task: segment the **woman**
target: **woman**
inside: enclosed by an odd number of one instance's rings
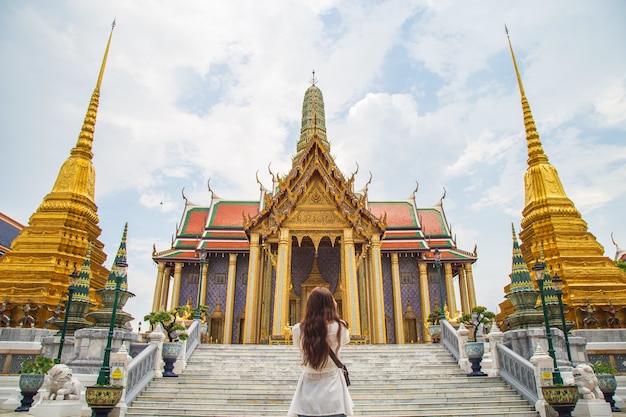
[[[288,412],[289,416],[342,416],[353,415],[353,403],[341,370],[335,364],[329,356],[331,348],[338,358],[341,345],[349,343],[350,339],[347,324],[338,317],[337,304],[329,290],[323,287],[317,287],[312,290],[308,298],[304,316],[301,322],[293,326],[292,333],[293,343],[300,349],[302,361],[304,368],[297,384],[296,390]]]

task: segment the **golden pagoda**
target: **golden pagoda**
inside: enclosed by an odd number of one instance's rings
[[[4,304],[5,313],[11,320],[9,326],[18,326],[24,305],[37,306],[35,315],[36,327],[43,327],[46,319],[65,296],[69,282],[68,277],[74,270],[80,270],[90,245],[91,279],[91,290],[103,288],[110,272],[103,265],[106,259],[103,245],[98,239],[101,233],[95,200],[95,169],[92,162],[92,147],[101,86],[114,26],[114,21],[108,40],[97,83],[92,95],[76,145],[71,150],[70,155],[61,168],[51,192],[45,197],[36,212],[31,215],[29,223],[12,242],[11,249],[0,260],[0,299]],[[92,302],[99,303],[92,291],[90,297]]]
[[[524,90],[510,39],[507,32],[507,37],[520,90],[528,152],[528,168],[524,176],[525,194],[525,201],[519,236],[522,242],[520,248],[525,262],[530,267],[542,257],[540,253],[543,249],[544,260],[552,278],[557,274],[563,281],[563,303],[570,308],[565,317],[575,323],[577,328],[586,327],[583,322],[584,314],[591,304],[597,310],[597,327],[609,327],[610,315],[609,310],[621,310],[617,317],[623,324],[626,320],[624,309],[626,305],[626,274],[616,266],[614,261],[604,255],[604,248],[587,229],[587,224],[565,192],[555,167],[550,164],[542,146]],[[505,302],[501,306],[504,315],[511,313],[511,309]]]

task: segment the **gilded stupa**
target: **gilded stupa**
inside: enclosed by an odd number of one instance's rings
[[[93,290],[104,288],[109,272],[103,265],[106,259],[103,245],[98,239],[101,233],[95,200],[95,170],[92,160],[93,156],[92,147],[101,86],[114,26],[114,22],[106,47],[100,71],[76,145],[71,150],[70,155],[61,167],[51,192],[45,196],[38,209],[31,215],[28,226],[23,229],[12,243],[11,248],[0,260],[0,299],[7,304],[19,307],[11,309],[11,326],[19,326],[20,306],[29,302],[38,306],[35,318],[37,327],[43,327],[48,315],[65,297],[69,283],[68,277],[75,269],[80,270],[91,242],[90,260],[91,264],[91,286]],[[92,302],[100,304],[93,292],[90,296]]]
[[[604,255],[604,248],[588,230],[586,223],[572,201],[567,197],[555,167],[551,165],[543,149],[523,86],[508,32],[507,36],[521,96],[528,153],[528,168],[524,176],[525,200],[519,236],[521,240],[520,249],[524,259],[530,269],[544,254],[548,272],[552,278],[557,273],[563,281],[563,303],[569,306],[567,318],[575,323],[577,328],[583,328],[583,309],[587,308],[589,302],[599,313],[598,318],[598,327],[606,327],[607,317],[601,312],[612,305],[621,308],[626,306],[626,274],[617,267],[614,261]],[[512,311],[504,302],[501,306],[504,316]],[[626,319],[622,309],[620,319],[623,323]]]

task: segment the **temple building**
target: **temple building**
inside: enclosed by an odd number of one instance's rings
[[[568,308],[566,314],[567,320],[574,322],[577,329],[587,327],[583,320],[592,309],[595,313],[595,320],[597,327],[607,327],[617,319],[623,324],[626,320],[626,274],[616,266],[615,261],[604,255],[604,248],[588,230],[587,225],[571,200],[567,197],[555,167],[550,164],[542,146],[522,83],[521,78],[511,43],[509,38],[509,45],[520,91],[528,153],[528,168],[524,177],[525,199],[519,236],[522,242],[519,246],[523,258],[530,270],[536,261],[544,261],[548,272],[552,278],[557,274],[563,282],[563,302]],[[501,312],[498,317],[499,322],[513,313],[512,303],[508,300],[500,304]],[[506,286],[505,291],[508,295],[514,290],[511,286]]]
[[[25,227],[20,223],[1,212],[0,213],[0,258],[6,253],[10,250],[11,244],[15,238],[19,235],[20,231]]]
[[[91,278],[91,302],[95,305],[102,305],[93,292],[104,287],[110,272],[103,264],[106,259],[103,245],[98,239],[101,233],[95,200],[95,169],[92,161],[93,155],[92,148],[101,86],[112,35],[111,29],[100,71],[76,145],[71,150],[70,155],[61,167],[51,192],[45,196],[39,207],[30,217],[28,226],[24,227],[12,241],[10,249],[0,259],[0,298],[2,302],[3,326],[19,326],[19,317],[25,317],[27,310],[34,319],[34,327],[43,327],[53,311],[66,296],[70,274],[75,270],[80,270],[90,246]]]
[[[217,196],[210,187],[211,202],[209,206],[198,206],[185,199],[185,207],[171,248],[153,253],[153,260],[158,264],[153,311],[187,305],[197,308],[198,301],[209,308],[208,326],[211,340],[221,343],[266,343],[286,337],[286,327],[300,322],[308,294],[315,286],[326,286],[335,295],[342,318],[347,321],[356,341],[375,343],[416,343],[426,341],[425,320],[432,309],[441,306],[441,298],[449,316],[456,317],[471,310],[476,304],[472,266],[477,254],[458,248],[450,230],[443,207],[444,195],[434,207],[418,208],[415,199],[416,189],[407,200],[389,201],[368,201],[368,183],[359,192],[354,189],[355,172],[348,178],[340,171],[330,153],[330,144],[327,138],[323,97],[314,77],[304,96],[300,137],[290,171],[285,176],[272,175],[273,183],[269,189],[260,183],[261,195],[258,201],[227,201]],[[434,252],[437,248],[441,260],[435,261]]]

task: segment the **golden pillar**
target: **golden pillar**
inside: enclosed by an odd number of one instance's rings
[[[356,265],[355,252],[353,237],[353,230],[347,227],[344,231],[344,261],[345,270],[344,274],[346,283],[343,299],[343,303],[348,303],[344,308],[347,314],[343,316],[346,317],[350,327],[352,334],[361,335],[361,330],[359,314],[360,310],[359,303],[359,290],[358,286]]]
[[[418,261],[419,277],[419,285],[421,300],[421,304],[420,308],[422,317],[422,322],[421,324],[425,340],[430,339],[430,335],[427,328],[425,323],[430,313],[430,301],[429,284],[427,268],[427,263]]]
[[[380,236],[375,234],[371,238],[372,255],[371,258],[371,272],[373,292],[373,320],[374,328],[372,329],[371,342],[382,344],[386,343],[386,332],[385,319],[384,298],[382,272],[381,255],[381,249]]]
[[[156,312],[159,310],[161,294],[164,277],[165,267],[165,262],[158,262],[157,267],[157,275],[154,292],[152,308],[152,312]]]
[[[264,258],[264,271],[262,283],[263,292],[261,304],[262,320],[261,337],[263,338],[268,336],[270,332],[271,326],[270,320],[271,316],[271,296],[273,261],[273,256],[271,252],[271,247],[268,246]]]
[[[244,321],[243,343],[248,344],[257,342],[257,310],[259,286],[259,237],[258,233],[251,233],[250,238],[250,256],[248,270],[248,282],[246,298],[246,303]]]
[[[463,267],[459,269],[459,286],[462,314],[467,314],[471,312],[471,310],[469,307],[469,300],[467,284],[467,280],[465,272],[465,268],[463,264]]]
[[[273,315],[272,331],[272,335],[279,335],[283,334],[283,327],[288,324],[289,301],[289,248],[290,244],[289,233],[289,229],[284,228],[279,230],[279,238],[277,259],[276,272],[276,278]]]
[[[394,310],[395,332],[396,344],[404,344],[404,334],[403,311],[403,307],[401,298],[400,279],[398,252],[393,252],[391,255],[391,269]]]
[[[229,257],[229,265],[227,283],[227,287],[225,305],[225,316],[224,329],[223,344],[231,344],[232,338],[232,332],[234,316],[234,305],[236,281],[236,269],[237,253],[231,253]]]
[[[452,263],[444,263],[445,277],[446,288],[447,296],[447,300],[449,313],[451,318],[457,317],[458,309],[457,311],[456,300],[454,285],[452,273]]]
[[[198,298],[200,301],[200,306],[205,305],[206,299],[206,295],[209,291],[208,286],[208,281],[209,259],[208,255],[205,260],[204,264],[200,264],[200,274],[199,279],[201,279],[202,283],[201,287],[203,292]]]
[[[468,291],[470,307],[469,311],[470,310],[477,306],[476,296],[473,276],[472,269],[472,264],[466,263],[464,266],[466,275]]]

